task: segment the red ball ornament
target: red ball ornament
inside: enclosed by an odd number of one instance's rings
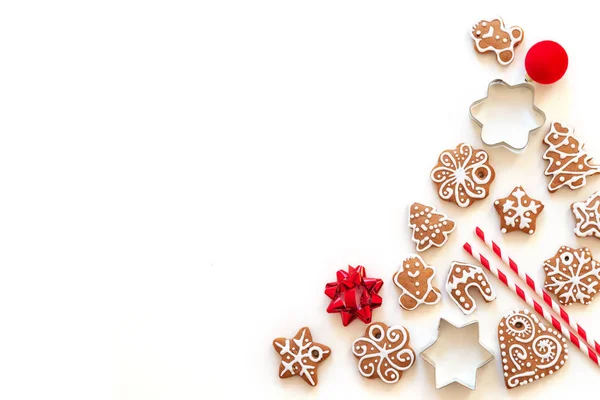
[[[553,41],[546,40],[537,43],[529,49],[525,59],[525,68],[530,79],[541,84],[551,84],[559,80],[566,72],[568,65],[568,56],[564,48],[559,44]]]

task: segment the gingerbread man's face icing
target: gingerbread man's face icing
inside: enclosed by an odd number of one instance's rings
[[[501,18],[497,18],[490,21],[483,20],[474,25],[471,32],[471,36],[475,42],[475,47],[478,52],[483,53],[491,51],[496,52],[497,60],[501,65],[508,65],[514,60],[514,49],[523,39],[523,31],[519,26],[511,27],[506,27]]]

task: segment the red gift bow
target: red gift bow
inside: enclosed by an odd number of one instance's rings
[[[367,278],[365,269],[362,265],[355,268],[348,266],[348,272],[343,270],[339,270],[336,275],[337,281],[326,284],[325,293],[332,300],[327,309],[327,313],[341,313],[343,326],[349,325],[356,318],[367,324],[371,323],[372,314],[372,310],[382,305],[382,299],[377,293],[381,288],[384,282],[380,279],[374,278]]]

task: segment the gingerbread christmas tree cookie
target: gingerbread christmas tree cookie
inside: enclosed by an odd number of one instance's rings
[[[579,189],[585,185],[587,177],[600,173],[600,165],[592,164],[592,156],[588,155],[583,149],[584,145],[575,137],[573,129],[557,122],[551,123],[551,129],[544,139],[544,143],[549,146],[542,157],[549,162],[544,174],[552,178],[548,185],[548,191],[554,192],[563,187],[567,186],[572,189]]]
[[[529,197],[521,186],[516,186],[509,196],[499,199],[494,202],[494,206],[497,212],[500,216],[501,229],[502,233],[506,233],[519,230],[525,233],[532,234],[535,232],[537,218],[545,207],[539,200]]]
[[[413,230],[412,239],[415,243],[417,252],[422,252],[432,247],[441,247],[447,242],[449,234],[454,231],[455,226],[455,222],[442,213],[438,211],[433,207],[414,202],[409,208],[409,220],[408,225]]]
[[[576,220],[576,225],[574,231],[575,234],[580,237],[595,237],[600,239],[600,190],[588,198],[586,201],[576,202],[570,206]]]

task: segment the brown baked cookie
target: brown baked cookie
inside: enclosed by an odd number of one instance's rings
[[[476,308],[476,304],[474,299],[469,292],[469,289],[473,287],[477,289],[486,302],[490,302],[495,300],[496,296],[482,268],[474,265],[458,262],[453,262],[450,268],[446,284],[446,291],[464,314],[469,316]]]
[[[441,299],[441,293],[432,283],[435,273],[434,267],[428,266],[420,256],[414,254],[406,258],[401,265],[398,272],[394,273],[393,280],[395,285],[403,291],[398,300],[401,307],[407,310],[413,310],[422,304],[431,305],[437,304]]]
[[[408,331],[402,325],[396,325],[389,327],[385,324],[380,322],[376,322],[367,326],[364,336],[359,338],[353,342],[352,349],[353,354],[359,359],[358,364],[358,369],[362,376],[371,379],[378,378],[387,383],[395,383],[400,380],[403,372],[407,370],[414,364],[415,356],[413,349],[409,346],[410,336]]]
[[[318,382],[317,372],[317,368],[321,362],[328,358],[331,354],[330,348],[322,344],[314,342],[310,331],[308,327],[302,327],[292,339],[278,338],[273,341],[273,345],[275,349],[281,357],[281,361],[279,369],[279,378],[288,378],[294,376],[299,376],[311,386],[316,386]]]
[[[497,60],[500,64],[505,66],[509,64],[513,61],[515,54],[515,48],[524,40],[524,33],[523,29],[517,26],[510,27],[506,27],[502,19],[499,17],[490,21],[482,20],[473,26],[470,34],[475,43],[474,44],[475,48],[479,53],[492,52],[496,54]]]
[[[498,328],[498,335],[503,367],[505,385],[509,389],[528,384],[552,374],[559,370],[564,364],[568,358],[568,346],[562,334],[553,329],[542,324],[535,315],[527,310],[514,311],[505,316],[500,322]]]
[[[455,222],[442,213],[438,211],[433,207],[414,202],[409,208],[409,227],[413,229],[412,239],[416,244],[416,250],[420,252],[427,250],[432,246],[441,247],[447,242],[449,234],[455,229]]]
[[[519,230],[525,233],[532,234],[535,232],[537,218],[544,208],[544,205],[539,201],[528,196],[521,186],[516,186],[509,196],[499,199],[494,202],[494,206],[497,212],[500,216],[501,228],[501,233],[507,233]]]
[[[486,198],[489,194],[489,188],[495,177],[495,172],[489,161],[489,157],[486,151],[479,149],[475,149],[471,146],[467,144],[461,143],[454,149],[444,151],[440,154],[437,165],[433,169],[430,175],[432,180],[437,186],[439,198],[454,203],[461,207],[469,207],[474,201]]]
[[[575,202],[570,206],[576,220],[576,226],[573,233],[580,237],[590,237],[594,236],[600,239],[600,191],[597,191],[585,201]]]
[[[566,186],[574,190],[583,187],[586,183],[586,177],[600,173],[600,165],[591,164],[592,157],[583,150],[584,144],[579,141],[574,135],[574,130],[557,122],[551,123],[551,129],[544,139],[544,143],[549,146],[543,155],[543,159],[548,160],[548,165],[545,171],[545,175],[552,177],[548,185],[548,191],[554,192],[563,187]]]
[[[569,305],[578,302],[584,304],[589,304],[600,288],[600,263],[593,259],[591,251],[587,248],[574,249],[563,245],[554,256],[546,260],[543,266],[546,276],[544,283],[545,289],[555,294],[562,305]]]

